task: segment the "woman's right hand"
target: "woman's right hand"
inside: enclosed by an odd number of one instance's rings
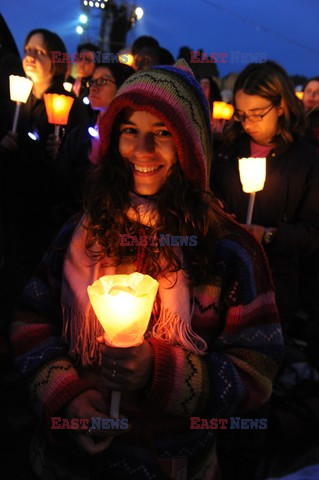
[[[17,142],[18,138],[18,134],[17,133],[9,132],[1,139],[1,147],[9,151],[14,151],[18,149],[18,145]]]
[[[82,418],[89,419],[93,417],[109,418],[105,413],[107,410],[107,405],[103,396],[99,391],[93,389],[84,392],[72,400],[65,409],[66,414],[70,420],[73,418],[81,419]],[[113,440],[112,431],[110,429],[110,436],[106,437],[99,437],[99,438],[89,435],[89,430],[84,429],[76,432],[70,430],[70,434],[76,443],[86,452],[91,455],[97,454],[107,449]]]

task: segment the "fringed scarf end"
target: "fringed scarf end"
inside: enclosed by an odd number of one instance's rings
[[[76,360],[80,360],[83,366],[90,366],[97,363],[100,365],[102,364],[102,358],[98,342],[96,340],[98,336],[103,335],[103,329],[91,308],[87,316],[85,316],[80,312],[68,305],[62,303],[63,325],[62,337],[70,346],[68,354]]]
[[[177,345],[197,355],[204,355],[207,350],[207,343],[198,335],[193,331],[191,325],[187,323],[178,315],[169,311],[165,308],[161,308],[161,312],[159,318],[153,327],[152,334],[155,338],[161,339],[172,345]]]

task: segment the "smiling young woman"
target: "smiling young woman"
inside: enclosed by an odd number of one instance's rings
[[[268,400],[282,350],[282,338],[269,272],[261,248],[253,238],[219,209],[208,186],[212,144],[209,107],[201,87],[192,75],[188,66],[182,63],[181,67],[156,67],[134,74],[125,81],[99,124],[100,142],[99,161],[91,178],[81,221],[69,223],[61,232],[55,244],[32,279],[32,288],[27,288],[16,316],[13,333],[18,362],[40,406],[41,418],[53,416],[62,410],[68,419],[97,417],[108,418],[110,391],[122,391],[121,413],[132,425],[131,431],[112,439],[107,431],[102,439],[75,432],[70,439],[64,431],[62,447],[60,430],[54,431],[55,446],[40,433],[33,449],[33,468],[42,480],[48,479],[52,471],[76,480],[90,478],[92,472],[103,472],[106,478],[123,480],[172,479],[182,478],[219,479],[216,458],[216,431],[190,429],[190,417],[222,418],[255,408]],[[158,279],[159,288],[146,334],[141,344],[130,348],[115,348],[105,345],[101,326],[91,310],[87,287],[103,274],[128,274],[136,271]],[[196,235],[197,244],[180,246],[166,245],[162,246],[141,242],[134,247],[121,244],[122,233],[141,238],[146,235]],[[28,345],[24,345],[24,331],[28,331]],[[41,326],[37,323],[41,310]]]

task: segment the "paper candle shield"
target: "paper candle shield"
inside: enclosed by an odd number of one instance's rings
[[[49,123],[57,125],[67,125],[68,121],[69,114],[74,101],[74,98],[70,96],[55,94],[47,93],[49,94],[44,94],[44,100]]]
[[[116,347],[127,347],[139,345],[143,342],[143,337],[149,322],[153,305],[158,288],[158,282],[149,276],[136,272],[129,275],[107,275],[100,278],[87,288],[92,307],[96,315],[103,327],[105,332],[105,341],[110,345]]]
[[[213,104],[213,112],[212,114],[214,119],[218,119],[229,120],[231,119],[234,111],[234,107],[231,105],[224,102],[218,101],[214,101]]]
[[[31,80],[25,77],[13,75],[9,75],[10,95],[10,100],[21,103],[26,103],[32,89],[33,83]]]
[[[244,192],[248,193],[257,192],[263,189],[266,176],[266,158],[239,158],[239,168],[240,178]]]

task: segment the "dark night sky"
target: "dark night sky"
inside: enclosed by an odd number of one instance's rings
[[[221,76],[242,70],[249,54],[257,57],[277,60],[291,75],[300,74],[308,77],[319,74],[319,0],[270,0],[261,2],[257,0],[185,0],[140,0],[136,3],[144,9],[144,16],[129,33],[127,39],[128,46],[136,37],[142,34],[152,35],[158,39],[162,46],[167,48],[176,56],[181,45],[187,45],[195,50],[201,48],[206,52],[228,53],[227,63],[217,65]],[[56,0],[52,1],[42,0],[1,0],[1,11],[11,30],[21,51],[25,36],[32,28],[43,27],[57,32],[64,39],[69,53],[74,52],[81,39],[75,32],[81,8],[81,0]],[[97,41],[92,35],[91,40]]]

